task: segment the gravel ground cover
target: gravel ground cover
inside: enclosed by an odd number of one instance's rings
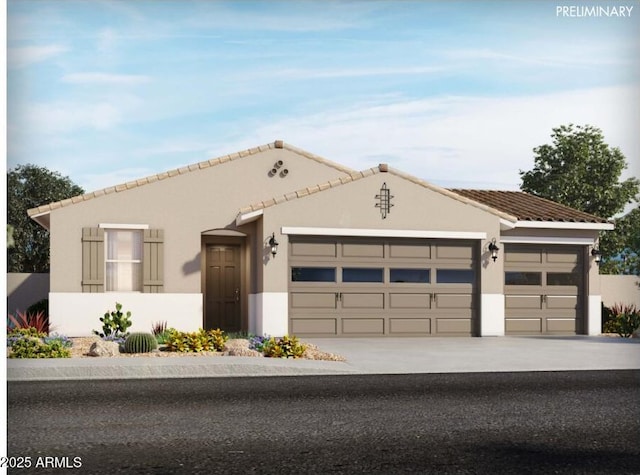
[[[224,352],[180,352],[162,351],[162,347],[159,351],[154,351],[150,353],[142,353],[134,354],[120,353],[117,357],[180,357],[189,356],[212,357],[234,356],[257,357],[263,357],[262,354],[249,348],[249,341],[245,339],[233,339],[226,342]],[[100,341],[100,337],[77,337],[70,339],[74,342],[72,348],[70,349],[72,358],[93,358],[88,355],[91,346],[95,341]],[[343,356],[322,351],[315,345],[302,342],[307,346],[303,359],[333,361],[346,361]]]

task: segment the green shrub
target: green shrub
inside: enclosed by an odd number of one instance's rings
[[[16,329],[33,328],[42,333],[48,334],[49,330],[49,321],[47,316],[41,311],[33,313],[17,311],[15,316],[13,315],[8,315],[7,334]]]
[[[306,346],[300,343],[296,336],[292,336],[290,337],[285,335],[281,338],[277,339],[274,337],[270,338],[263,346],[264,355],[268,357],[281,358],[301,358],[306,348]]]
[[[106,312],[99,320],[103,323],[102,332],[93,329],[94,334],[99,336],[104,339],[108,337],[115,338],[125,337],[128,336],[127,329],[132,325],[131,318],[131,312],[129,311],[125,314],[121,311],[122,305],[116,302],[116,310],[111,312]]]
[[[33,304],[27,308],[27,313],[34,313],[43,312],[44,316],[48,319],[49,315],[49,302],[47,298],[44,298]]]
[[[124,353],[148,353],[157,348],[157,342],[155,337],[152,333],[138,332],[129,334],[124,343]]]
[[[25,337],[13,342],[9,356],[11,358],[69,358],[71,355],[69,349],[65,347],[61,341],[52,341],[47,344],[43,343],[39,338],[29,337]]]
[[[202,328],[195,332],[183,332],[173,329],[169,329],[166,341],[166,346],[168,351],[184,352],[223,351],[224,345],[228,338],[223,331],[219,329],[206,331]]]
[[[610,315],[605,323],[603,323],[604,331],[611,333],[616,333],[621,337],[627,338],[631,336],[634,331],[640,327],[640,310],[634,305],[615,304],[609,309]]]

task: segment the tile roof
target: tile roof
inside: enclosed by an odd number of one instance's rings
[[[293,152],[315,161],[328,165],[343,173],[351,174],[356,173],[356,171],[326,159],[293,146],[287,144],[280,140],[276,140],[275,142],[193,164],[118,185],[87,193],[63,200],[46,204],[27,210],[28,216],[33,217],[47,213],[58,208],[85,201],[105,195],[124,191],[161,180],[222,164],[229,161],[235,160],[257,154],[272,149],[285,149]]]
[[[590,223],[608,223],[607,220],[560,204],[531,194],[519,191],[504,191],[461,189],[451,189],[450,191],[473,200],[517,217],[518,221],[538,221],[561,222]]]

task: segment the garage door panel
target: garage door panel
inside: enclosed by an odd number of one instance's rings
[[[341,293],[342,309],[384,309],[384,293]]]
[[[538,310],[542,308],[542,299],[540,295],[506,295],[505,300],[506,310],[515,309],[538,309]]]
[[[321,335],[319,334],[328,335],[335,335],[337,332],[337,318],[293,318],[291,321],[291,333],[296,334]]]
[[[431,309],[431,294],[407,293],[391,293],[389,296],[389,309]]]
[[[308,309],[312,308],[327,309],[336,309],[336,297],[334,292],[327,293],[305,292],[293,292],[291,295],[291,309]]]
[[[477,313],[478,300],[475,295],[477,287],[477,243],[471,241],[385,238],[326,238],[291,236],[289,297],[289,328],[296,335],[349,336],[471,335]]]
[[[555,296],[549,295],[546,297],[547,303],[547,309],[569,309],[573,310],[577,308],[578,302],[577,296]]]
[[[468,260],[472,259],[473,250],[471,246],[455,245],[438,245],[436,248],[436,257],[439,259],[453,259]]]
[[[390,252],[390,258],[412,258],[429,259],[431,256],[431,247],[428,245],[416,245],[396,244],[392,244],[389,246]]]
[[[290,244],[291,256],[296,257],[337,257],[336,248],[336,243],[302,243],[294,242]]]
[[[441,309],[473,309],[473,299],[471,294],[435,294],[435,304],[436,308]]]
[[[560,263],[577,264],[579,261],[579,257],[578,252],[574,250],[570,251],[552,250],[547,250],[547,263]]]
[[[575,333],[576,329],[576,322],[574,318],[547,318],[546,321],[547,328],[547,332],[562,332]]]
[[[431,319],[427,318],[389,318],[390,334],[431,334]]]
[[[471,334],[472,328],[471,319],[445,318],[436,318],[436,330],[438,334],[442,333],[455,334]]]
[[[361,334],[384,335],[384,318],[342,318],[342,334]]]
[[[507,318],[505,321],[505,331],[509,333],[538,333],[542,332],[542,318]]]
[[[521,250],[513,250],[507,249],[505,256],[505,263],[535,263],[542,264],[542,251],[538,250],[523,249]]]
[[[380,258],[384,257],[384,245],[381,243],[372,244],[344,243],[342,246],[342,256],[347,258],[354,257],[359,257]]]

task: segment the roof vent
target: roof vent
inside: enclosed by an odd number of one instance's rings
[[[380,172],[388,172],[388,164],[384,163],[380,163],[378,167]]]
[[[275,148],[280,149],[282,149],[284,145],[284,142],[281,140],[276,140],[274,144]]]

